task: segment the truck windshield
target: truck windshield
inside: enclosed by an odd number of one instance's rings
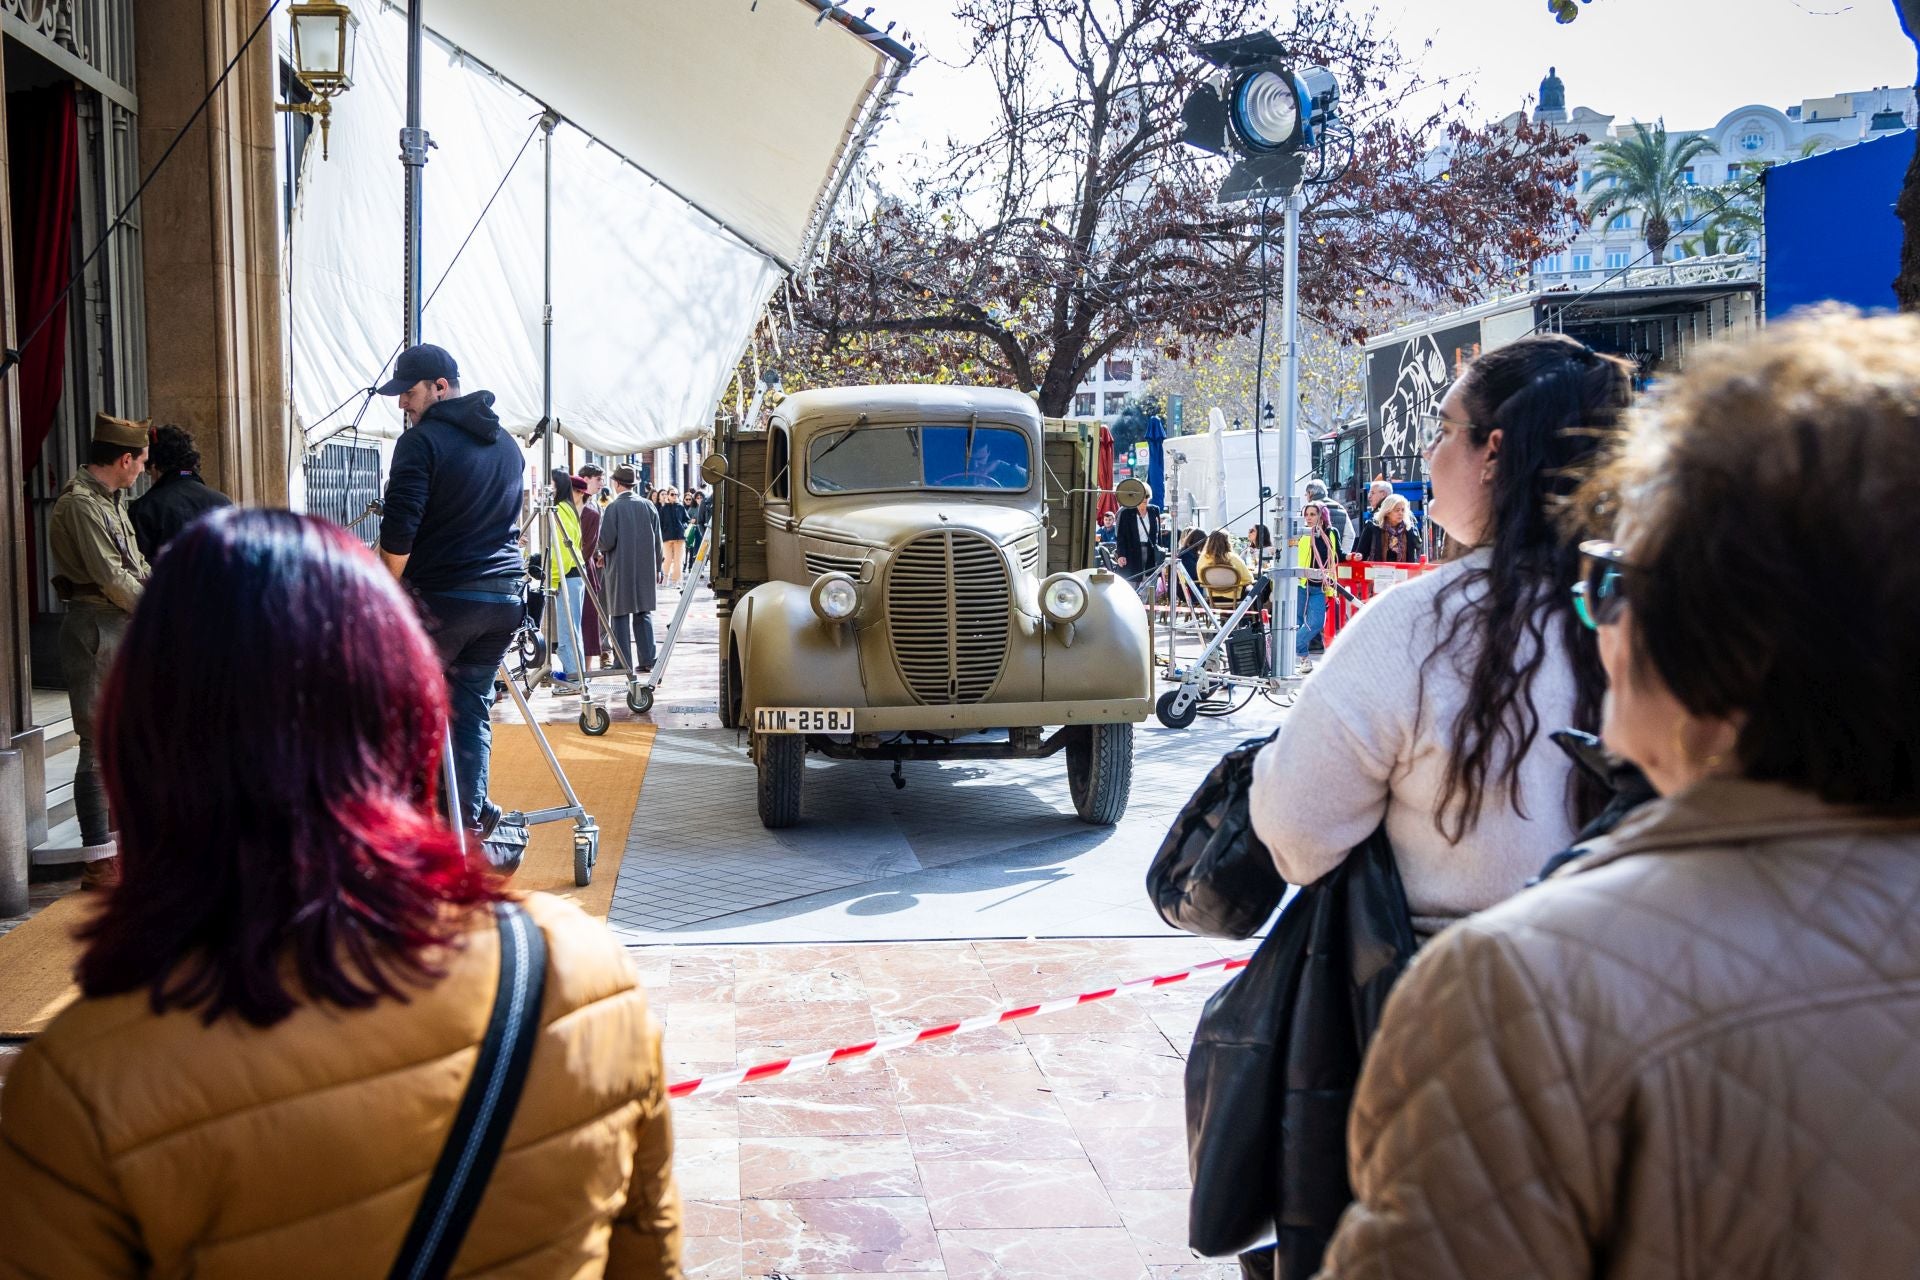
[[[967,424],[922,424],[894,427],[870,427],[819,434],[808,444],[808,490],[818,494],[910,489],[1025,491],[1031,480],[1030,448],[1027,434],[1013,429]]]

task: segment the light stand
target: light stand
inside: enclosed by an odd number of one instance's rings
[[[1299,225],[1305,182],[1330,182],[1327,144],[1344,136],[1352,163],[1353,137],[1338,119],[1339,83],[1325,68],[1290,66],[1285,46],[1266,31],[1199,45],[1195,53],[1214,70],[1204,73],[1182,108],[1183,142],[1200,150],[1235,161],[1218,193],[1221,203],[1259,199],[1260,349],[1256,367],[1255,456],[1263,525],[1266,499],[1260,433],[1267,406],[1263,386],[1267,313],[1266,274],[1268,200],[1279,195],[1286,200],[1283,344],[1285,348],[1283,477],[1274,560],[1270,574],[1279,625],[1272,631],[1271,671],[1288,680],[1295,672],[1294,639],[1299,626],[1297,582],[1305,578],[1286,550],[1302,533],[1295,493],[1298,475],[1298,302]]]
[[[1284,528],[1278,544],[1285,547],[1304,532],[1295,496],[1299,480],[1297,449],[1299,400],[1298,268],[1299,264],[1299,223],[1304,204],[1303,188],[1296,186],[1287,196],[1284,231],[1285,279],[1283,289],[1284,402],[1283,489],[1277,518]],[[1278,557],[1271,577],[1277,598],[1279,625],[1272,630],[1271,670],[1282,679],[1295,675],[1295,635],[1300,624],[1298,590],[1283,590]],[[1298,572],[1296,564],[1288,563],[1289,576]]]
[[[421,96],[423,31],[422,0],[407,0],[408,43],[406,121],[400,135],[401,161],[405,170],[404,247],[404,344],[409,347],[420,343],[422,303],[423,171],[432,142],[421,124]],[[588,885],[597,859],[599,828],[580,802],[529,705],[503,664],[499,671],[566,801],[564,805],[522,814],[528,826],[569,818],[574,822],[574,866],[576,887]],[[547,252],[545,405],[549,425],[551,412],[551,116],[547,122],[546,193]],[[443,741],[443,770],[450,824],[457,833],[465,828],[460,808],[450,724]],[[545,434],[547,459],[551,458],[551,430]],[[552,515],[548,506],[549,538]]]

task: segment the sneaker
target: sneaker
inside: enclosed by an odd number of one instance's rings
[[[552,683],[551,690],[554,695],[562,697],[583,695],[585,691],[584,683],[576,681],[567,680],[556,677]]]
[[[1295,674],[1299,676],[1303,676],[1312,672],[1314,665],[1311,660],[1303,659],[1296,662],[1295,670]]]

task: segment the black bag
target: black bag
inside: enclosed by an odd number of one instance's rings
[[[499,1155],[527,1076],[538,1033],[546,966],[546,939],[536,922],[517,903],[499,903],[495,907],[500,938],[499,980],[493,1007],[471,1077],[455,1115],[455,1119],[389,1275],[389,1280],[427,1280],[445,1276],[459,1252]]]
[[[1187,1063],[1185,1077],[1191,1175],[1189,1244],[1207,1256],[1225,1256],[1276,1243],[1274,1275],[1292,1280],[1312,1276],[1352,1193],[1347,1180],[1346,1124],[1363,1057],[1391,987],[1410,960],[1416,946],[1403,888],[1383,827],[1354,850],[1338,869],[1294,895],[1247,968],[1213,995],[1205,1007]]]
[[[1286,888],[1268,852],[1252,833],[1248,803],[1255,754],[1273,738],[1247,740],[1221,758],[1181,810],[1150,865],[1146,882],[1149,895],[1162,919],[1171,926],[1197,935],[1241,939],[1253,936],[1269,921]]]
[[[1246,677],[1262,677],[1267,674],[1268,658],[1267,635],[1256,614],[1250,612],[1239,627],[1227,637],[1225,648],[1229,671],[1232,675]]]
[[[482,849],[490,870],[507,877],[517,871],[523,860],[531,836],[525,817],[517,811],[501,813],[492,830],[481,839]]]

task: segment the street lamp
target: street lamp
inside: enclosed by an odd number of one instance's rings
[[[328,155],[328,135],[332,96],[351,88],[358,23],[348,5],[305,0],[290,7],[293,63],[297,78],[316,100],[309,103],[276,103],[276,110],[318,117],[321,134],[324,160]]]

